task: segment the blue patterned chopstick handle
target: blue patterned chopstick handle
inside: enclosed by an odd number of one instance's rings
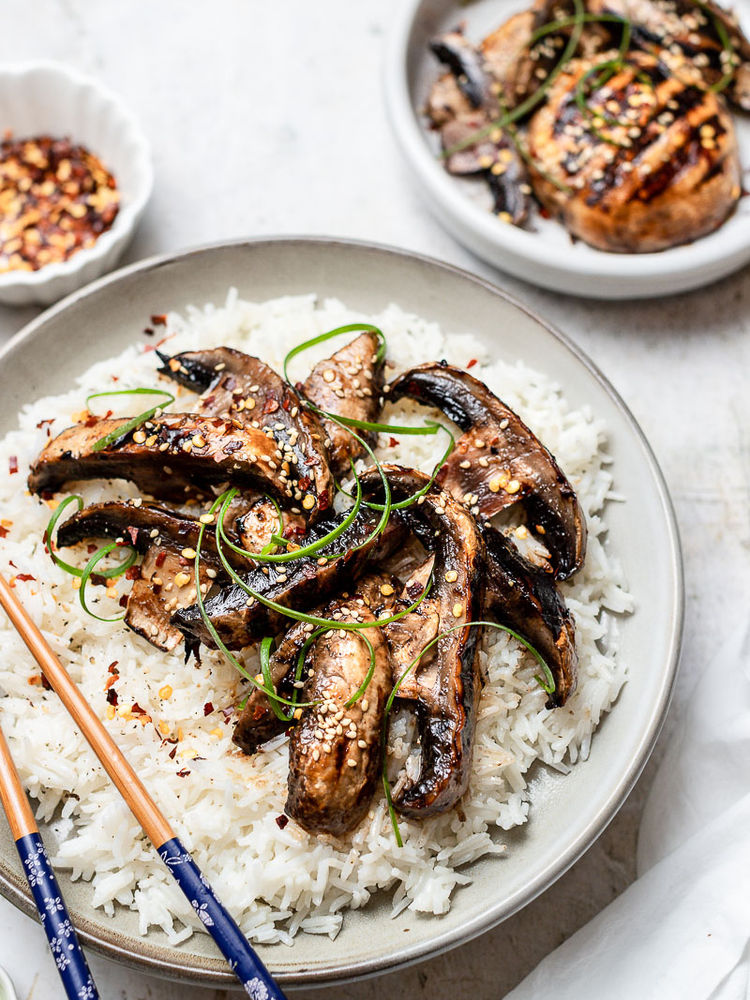
[[[248,996],[256,1000],[286,1000],[285,995],[265,967],[234,920],[219,900],[196,864],[177,838],[172,838],[158,848],[158,852],[194,909],[197,915],[216,942],[232,970],[242,984]]]
[[[23,865],[25,875],[32,893],[61,979],[69,1000],[98,1000],[99,996],[57,882],[40,835],[36,833],[31,833],[16,839],[16,846]]]

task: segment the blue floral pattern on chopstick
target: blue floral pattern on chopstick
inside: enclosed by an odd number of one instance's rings
[[[248,941],[234,920],[217,897],[206,879],[190,855],[184,848],[178,838],[172,838],[158,848],[158,852],[194,909],[198,917],[219,946],[230,967],[242,984],[248,996],[256,1000],[285,1000],[285,996],[253,950]]]
[[[26,878],[33,895],[52,954],[69,1000],[98,1000],[99,996],[64,901],[40,835],[36,833],[31,833],[16,839],[16,847],[22,862]]]

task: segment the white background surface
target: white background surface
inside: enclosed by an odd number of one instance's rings
[[[722,636],[745,614],[750,584],[750,270],[702,292],[662,301],[602,304],[545,293],[494,272],[461,250],[420,205],[391,140],[381,100],[380,65],[384,36],[399,0],[264,3],[232,0],[192,3],[175,1],[5,0],[0,38],[0,61],[55,57],[94,75],[117,91],[137,114],[153,146],[156,175],[155,195],[127,260],[223,238],[275,233],[344,235],[401,245],[445,259],[498,281],[574,338],[613,381],[645,430],[664,469],[677,510],[686,558],[687,613],[682,675],[669,722],[680,716],[686,695]],[[501,998],[536,962],[624,889],[634,877],[636,832],[651,765],[614,822],[587,855],[545,895],[496,930],[457,951],[392,976],[324,992],[333,1000],[376,1000],[389,995],[407,999]],[[21,1000],[52,1000],[62,994],[39,927],[0,899],[0,962],[12,974]],[[94,956],[91,962],[102,996],[110,1000],[217,1000],[227,994],[175,986],[132,973]],[[37,311],[0,309],[0,342],[17,332]]]

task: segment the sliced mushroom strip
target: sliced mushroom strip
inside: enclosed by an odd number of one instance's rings
[[[222,347],[215,349],[181,353],[170,358],[160,354],[163,365],[159,372],[202,394],[197,406],[197,412],[206,416],[218,416],[232,421],[238,425],[262,431],[272,439],[279,454],[276,460],[280,474],[291,488],[293,499],[302,503],[311,490],[314,496],[332,495],[332,485],[324,441],[325,433],[317,417],[303,406],[298,392],[281,378],[272,368],[259,359],[231,348]]]
[[[347,588],[363,571],[367,564],[385,556],[403,541],[406,531],[403,522],[393,514],[389,520],[384,531],[377,539],[370,538],[380,519],[379,513],[364,509],[341,535],[314,555],[279,564],[273,564],[253,570],[244,576],[244,581],[251,590],[284,607],[305,612],[336,592]],[[239,649],[267,635],[276,633],[289,622],[289,617],[249,596],[238,583],[223,588],[205,603],[205,611],[225,645],[231,649]],[[188,636],[213,648],[214,642],[197,605],[176,613],[172,622]],[[340,524],[342,517],[335,516],[315,525],[303,541],[308,544],[320,539]],[[329,561],[326,557],[341,554],[339,558]]]
[[[284,731],[290,723],[284,721],[273,711],[267,695],[257,687],[252,686],[234,729],[233,742],[248,755],[254,754],[264,744]],[[293,692],[292,683],[299,656],[313,629],[304,622],[296,622],[289,629],[269,659],[269,670],[272,684],[277,693],[289,700]]]
[[[555,690],[550,697],[547,707],[559,707],[565,703],[576,687],[578,660],[575,642],[575,627],[573,618],[562,598],[551,575],[534,569],[522,558],[512,542],[496,529],[488,525],[483,530],[486,549],[487,575],[485,597],[485,613],[487,617],[514,630],[531,644],[541,655],[550,669],[555,682]]]
[[[407,783],[394,800],[397,808],[406,815],[420,817],[445,811],[455,804],[467,788],[470,774],[477,703],[481,686],[478,662],[478,644],[482,627],[470,623],[481,619],[484,592],[484,543],[474,518],[445,491],[433,487],[424,494],[423,500],[399,512],[424,545],[434,553],[433,583],[428,600],[437,613],[441,635],[433,662],[420,672],[418,663],[413,669],[419,685],[419,694],[416,703],[421,749],[421,770],[415,781]],[[428,485],[428,477],[418,471],[395,466],[383,466],[396,501],[405,499]],[[378,495],[382,489],[378,473],[369,470],[361,478],[364,489]]]
[[[582,564],[585,556],[586,530],[585,519],[574,491],[553,457],[515,412],[498,399],[485,384],[463,371],[445,363],[429,363],[404,372],[388,387],[387,394],[392,401],[406,396],[438,407],[465,432],[438,474],[437,481],[475,514],[487,519],[519,501],[525,508],[529,529],[539,536],[551,554],[559,578],[570,577]]]
[[[241,487],[253,487],[276,496],[284,506],[297,506],[309,520],[313,520],[330,507],[333,498],[332,483],[327,465],[316,481],[305,481],[305,493],[292,483],[293,476],[285,471],[282,446],[272,437],[252,426],[239,426],[231,421],[188,414],[170,414],[149,420],[141,428],[125,432],[122,438],[100,450],[95,449],[97,442],[127,424],[125,419],[99,420],[93,426],[77,425],[62,432],[46,446],[32,468],[28,483],[31,492],[53,491],[72,481],[98,478],[107,479],[123,478],[136,483],[143,491],[160,498],[182,501],[191,496],[207,494],[212,486],[229,481]]]
[[[164,542],[171,544],[172,548],[194,550],[197,544],[201,521],[159,504],[140,501],[108,501],[90,505],[61,524],[57,532],[57,547],[68,547],[93,538],[120,538],[139,552],[144,553],[155,544],[159,546]],[[203,544],[208,565],[217,569],[222,568],[216,552],[213,526],[206,526]],[[239,568],[247,568],[247,561],[237,556],[232,563]]]
[[[139,577],[135,580],[127,601],[125,622],[132,630],[141,635],[157,648],[168,652],[174,650],[183,640],[183,634],[171,624],[170,619],[175,610],[189,606],[196,601],[194,564],[169,543],[149,546],[141,565]],[[216,572],[208,562],[201,564],[199,584],[207,592],[214,582]]]
[[[252,687],[235,728],[232,741],[248,754],[255,753],[261,745],[285,730],[288,726],[273,710],[267,695],[257,687]],[[304,622],[296,622],[288,630],[269,660],[270,675],[275,691],[289,699],[293,692],[293,682],[300,652],[315,628]],[[354,595],[342,594],[352,612],[358,610],[378,615],[394,604],[396,579],[387,574],[369,573],[356,582]],[[320,618],[341,611],[340,601],[326,609],[319,608],[314,611]]]
[[[161,506],[140,501],[128,502],[111,501],[89,506],[63,523],[57,531],[57,547],[68,547],[93,538],[121,538],[124,543],[145,554],[140,568],[129,572],[137,575],[127,601],[126,624],[158,648],[171,652],[182,640],[182,634],[170,624],[170,616],[176,610],[193,604],[196,599],[194,561],[200,522],[185,515]],[[201,567],[200,582],[206,591],[225,574],[217,553],[212,528],[207,527],[204,536],[205,557]],[[247,568],[247,561],[235,556],[233,561],[236,568]]]
[[[392,688],[386,641],[380,629],[372,626],[363,633],[331,629],[315,641],[306,660],[307,674],[302,691],[302,700],[316,704],[305,710],[290,735],[288,793],[284,812],[310,833],[340,836],[356,828],[367,813],[382,767],[382,735],[386,703]],[[354,600],[335,602],[326,609],[329,614],[336,612],[346,621],[374,622],[373,614]],[[366,683],[363,694],[357,694]]]
[[[306,379],[298,387],[303,395],[319,408],[335,415],[372,423],[376,421],[380,410],[380,397],[383,381],[383,361],[378,359],[379,341],[375,332],[365,332],[328,358],[315,365]],[[365,451],[352,434],[334,422],[323,417],[322,422],[328,443],[328,453],[333,473],[338,479],[350,475],[350,462],[364,455]],[[359,430],[356,434],[373,444],[374,434]]]

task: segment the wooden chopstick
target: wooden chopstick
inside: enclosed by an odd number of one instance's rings
[[[4,577],[0,574],[0,603],[52,687],[92,748],[100,762],[120,793],[227,960],[231,969],[243,985],[248,995],[263,1000],[285,1000],[285,996],[252,948],[234,920],[215,894],[103,724],[70,677],[25,608],[14,594]]]
[[[67,997],[71,1000],[98,1000],[99,995],[55,876],[31,809],[12,759],[9,747],[0,727],[0,799],[7,818],[14,841]]]

